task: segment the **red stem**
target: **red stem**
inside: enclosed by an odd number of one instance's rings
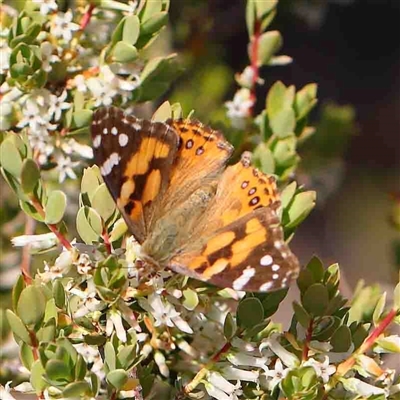
[[[94,3],[90,3],[88,7],[88,8],[83,16],[81,21],[80,24],[80,29],[83,31],[89,23],[91,19],[93,12],[93,11],[95,7]]]
[[[102,237],[104,241],[106,248],[108,254],[111,254],[112,250],[112,249],[109,236],[107,231],[106,227],[103,227],[103,230]]]
[[[259,68],[258,59],[259,45],[259,41],[261,34],[261,25],[260,21],[256,20],[254,26],[254,31],[253,36],[251,40],[251,53],[250,58],[252,71],[253,71],[251,91],[251,98],[253,101],[253,105],[251,109],[251,114],[256,101],[256,89],[257,83],[259,79]]]
[[[375,342],[379,337],[386,329],[392,322],[396,316],[398,312],[398,308],[393,308],[387,315],[365,340],[355,353],[354,353],[346,360],[338,366],[336,374],[340,376],[344,376],[353,366],[356,362],[357,356],[364,353],[372,347]]]
[[[311,319],[308,327],[305,340],[302,354],[302,360],[305,361],[308,359],[309,348],[309,344],[312,338],[313,330],[313,319]]]
[[[63,235],[59,230],[56,224],[46,224],[50,230],[54,233],[61,244],[68,250],[72,250],[72,246],[70,243]],[[45,212],[40,202],[36,198],[32,196],[30,199],[32,204],[41,217],[45,218]]]

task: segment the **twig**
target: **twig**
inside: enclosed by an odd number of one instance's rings
[[[83,31],[89,23],[91,19],[95,5],[94,3],[90,3],[85,13],[82,18],[81,22],[80,23],[80,30],[82,30]]]
[[[31,258],[30,247],[28,246],[23,247],[21,263],[20,265],[21,273],[26,284],[30,285],[32,281],[32,278],[30,272],[30,266]],[[26,221],[24,233],[26,235],[31,235],[34,233],[35,225],[35,220],[27,215],[26,216]]]
[[[55,235],[61,244],[68,250],[72,250],[73,247],[66,237],[60,232],[56,224],[46,224],[48,227]],[[45,212],[41,204],[37,198],[31,195],[30,199],[33,206],[42,218],[45,218]]]
[[[219,361],[222,356],[228,351],[230,350],[231,346],[232,346],[230,342],[226,342],[224,345],[218,352],[214,354],[210,360],[195,376],[184,388],[183,390],[184,394],[188,394],[194,390],[201,382],[201,381],[207,374],[211,369],[215,363]]]
[[[312,336],[313,332],[313,326],[314,322],[312,318],[309,323],[309,325],[307,331],[302,354],[302,360],[305,361],[308,359],[309,349],[309,344],[311,341]]]
[[[360,347],[346,360],[339,365],[335,374],[339,376],[344,376],[353,366],[357,360],[357,356],[364,353],[371,348],[377,339],[386,329],[392,322],[396,316],[398,311],[398,308],[393,308],[374,330],[371,333],[364,341]]]
[[[259,20],[256,20],[254,26],[254,31],[253,35],[250,56],[251,66],[253,74],[252,75],[251,98],[253,104],[250,110],[251,115],[257,100],[256,91],[256,87],[259,80],[259,65],[258,61],[259,45],[259,41],[261,34],[261,24]]]

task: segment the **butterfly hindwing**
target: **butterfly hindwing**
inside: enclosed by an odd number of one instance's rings
[[[283,238],[283,233],[279,219],[272,209],[263,207],[251,212],[208,236],[206,241],[196,243],[189,249],[171,260],[171,268],[182,273],[187,268],[187,274],[198,279],[206,281],[220,287],[230,287],[236,290],[242,290],[260,292],[268,291],[286,287],[297,277],[299,266],[297,259],[290,250]]]
[[[133,116],[125,115],[123,111],[114,107],[98,109],[94,115],[92,125],[92,136],[95,160],[100,168],[103,177],[123,216],[132,232],[141,244],[145,239],[150,225],[159,202],[167,188],[171,168],[178,146],[179,137],[172,127],[163,123],[137,119]]]
[[[190,273],[198,279],[206,280],[218,286],[251,291],[265,291],[285,287],[298,275],[299,263],[285,242],[280,221],[275,211],[280,204],[279,196],[274,178],[250,166],[249,154],[245,153],[237,164],[227,167],[220,178],[215,196],[209,205],[193,236],[200,239],[190,244],[178,256],[171,261],[172,268],[182,269],[178,265],[185,265],[190,269]]]

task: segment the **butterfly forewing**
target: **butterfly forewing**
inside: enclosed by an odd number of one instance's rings
[[[110,191],[133,234],[140,243],[144,241],[148,233],[147,231],[158,204],[167,187],[171,168],[178,146],[179,135],[168,125],[158,122],[152,122],[125,115],[123,111],[114,107],[98,109],[94,114],[91,130],[95,160]]]

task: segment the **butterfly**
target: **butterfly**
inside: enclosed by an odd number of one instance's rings
[[[226,141],[222,133],[191,119],[168,120],[164,123],[139,119],[115,107],[102,107],[94,112],[91,129],[95,161],[99,168],[106,184],[130,230],[141,246],[140,257],[144,262],[157,267],[167,267],[174,271],[218,286],[254,292],[265,292],[286,287],[298,276],[299,262],[285,242],[277,210],[280,205],[279,195],[274,177],[264,174],[250,165],[250,153],[245,152],[238,164],[226,167],[227,162],[233,151],[232,145]]]

